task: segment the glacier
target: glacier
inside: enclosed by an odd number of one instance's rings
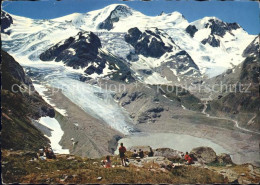
[[[31,71],[35,73],[35,75],[40,77],[36,78],[32,78],[36,89],[41,94],[42,94],[45,100],[55,107],[55,105],[50,102],[49,98],[44,95],[45,89],[49,88],[53,91],[57,91],[54,89],[60,89],[63,94],[73,102],[83,109],[87,113],[96,118],[102,120],[112,128],[117,130],[126,135],[131,133],[135,131],[131,120],[129,117],[127,112],[120,108],[116,101],[112,97],[113,92],[108,89],[102,89],[101,87],[88,84],[80,81],[79,78],[79,73],[72,72],[63,66],[47,64],[38,62],[37,64],[32,64],[24,66]],[[59,108],[57,111],[60,112]]]

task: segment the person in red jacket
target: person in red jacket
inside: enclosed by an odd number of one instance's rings
[[[119,154],[121,159],[121,163],[123,167],[124,166],[126,165],[125,160],[125,155],[126,149],[123,145],[123,143],[119,144],[121,145],[119,148]]]
[[[190,165],[190,164],[194,163],[193,162],[192,158],[188,155],[188,153],[187,151],[185,157],[184,158],[186,162],[187,160],[186,164]]]

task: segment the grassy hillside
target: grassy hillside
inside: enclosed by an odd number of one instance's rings
[[[32,89],[31,81],[25,74],[21,66],[6,52],[2,51],[2,62],[1,66],[2,76],[1,102],[2,110],[2,121],[1,140],[2,148],[7,149],[12,149],[17,150],[21,149],[30,150],[37,150],[48,143],[50,141],[31,123],[31,119],[38,119],[42,116],[54,116],[55,114],[53,108],[48,105],[39,95],[37,92],[31,94],[29,91],[29,85]],[[21,91],[19,91],[18,85],[23,86]]]
[[[111,183],[150,183],[154,184],[161,183],[177,183],[188,184],[197,182],[198,183],[225,183],[228,181],[223,176],[207,169],[190,166],[185,166],[168,170],[162,170],[162,168],[156,164],[150,163],[145,164],[144,166],[140,168],[135,166],[125,167],[120,166],[120,159],[116,156],[112,157],[112,164],[116,166],[109,169],[102,167],[100,162],[103,158],[94,159],[82,158],[76,156],[64,155],[58,155],[56,160],[40,161],[29,161],[35,155],[32,153],[3,151],[4,160],[3,163],[4,167],[2,173],[4,182],[9,183],[13,182],[28,183],[67,183],[75,183],[79,184],[92,183],[104,184]],[[97,177],[102,177],[102,179],[98,181]]]

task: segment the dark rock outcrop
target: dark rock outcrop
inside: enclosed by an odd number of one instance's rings
[[[13,20],[11,16],[7,13],[5,11],[1,11],[1,32],[4,33],[10,34],[6,32],[5,33],[5,29],[9,28],[11,25],[12,23],[13,25]]]
[[[134,62],[139,60],[139,58],[137,54],[130,52],[131,53],[127,55],[127,59],[130,61]]]
[[[193,70],[189,71],[190,73],[197,72],[199,73],[199,69],[197,65],[195,63],[191,57],[186,51],[183,50],[170,57],[170,59],[172,59],[173,60],[165,63],[165,64],[171,68],[175,68],[177,72],[177,73],[186,71],[191,68],[194,68],[194,72]],[[185,75],[190,75],[186,73],[185,73]]]
[[[2,51],[2,72],[9,76],[9,75],[13,78],[24,84],[28,86],[31,85],[32,85],[32,83],[31,79],[27,76],[26,76],[24,71],[22,67],[19,63],[15,61],[13,57],[6,53],[7,52]],[[12,88],[11,87],[9,83],[8,85],[8,81],[2,80],[2,84],[3,88],[8,89]]]
[[[144,69],[138,71],[141,72],[143,74],[147,75],[151,75],[153,72],[152,70]]]
[[[239,29],[241,27],[236,23],[227,23],[228,27],[233,30]]]
[[[150,57],[158,58],[160,57],[167,52],[173,51],[172,50],[172,46],[166,46],[166,45],[161,38],[162,34],[159,29],[156,28],[154,32],[150,30],[146,30],[145,32],[141,32],[138,28],[135,27],[128,30],[128,32],[125,36],[125,41],[133,46],[135,49],[136,54],[142,54],[143,56]]]
[[[139,38],[142,34],[142,32],[136,27],[134,28],[132,28],[128,30],[128,34],[125,35],[125,41],[130,44],[133,45],[135,45],[137,42]]]
[[[241,27],[236,23],[226,23],[220,20],[216,19],[209,19],[208,23],[205,25],[205,28],[210,28],[211,30],[211,35],[217,35],[221,37],[222,37],[227,33],[225,32],[230,32],[230,34],[232,30],[235,30]]]
[[[40,57],[41,60],[46,61],[54,60],[58,62],[62,60],[67,65],[76,69],[80,67],[84,67],[88,65],[90,62],[95,61],[100,64],[102,64],[98,66],[104,66],[105,61],[98,58],[98,50],[101,46],[101,44],[100,40],[94,33],[90,32],[79,32],[75,37],[71,37],[65,40],[58,43],[41,54]],[[99,69],[94,68],[93,71],[97,70]]]
[[[194,35],[198,30],[196,27],[197,26],[191,25],[189,25],[185,30],[192,38]]]
[[[144,93],[140,92],[134,92],[130,94],[129,94],[121,104],[121,106],[123,106],[127,105],[136,100],[142,97],[143,95],[144,97]],[[123,93],[120,99],[126,96],[127,93]]]
[[[140,123],[153,122],[157,121],[155,120],[161,117],[161,112],[165,111],[164,110],[164,108],[162,107],[154,107],[156,108],[151,108],[141,113],[138,117],[138,118],[137,122]]]
[[[220,41],[217,39],[216,39],[214,35],[209,35],[209,37],[208,38],[201,41],[201,43],[205,45],[206,43],[207,45],[207,43],[213,47],[219,47],[220,45]]]
[[[245,57],[247,57],[251,55],[255,55],[254,54],[259,57],[259,36],[257,36],[246,48],[243,52],[242,56]]]

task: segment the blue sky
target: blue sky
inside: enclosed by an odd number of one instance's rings
[[[64,1],[47,0],[43,1],[7,1],[2,4],[3,9],[10,13],[36,19],[50,19],[66,15],[77,12],[80,13],[85,13],[89,11],[99,9],[111,4],[117,3],[118,4],[126,4],[136,10],[150,16],[156,16],[162,11],[169,13],[175,11],[182,13],[189,22],[208,16],[215,16],[227,22],[238,22],[245,30],[251,34],[259,34],[260,30],[259,13],[259,7],[258,2],[246,1],[224,1],[226,2],[219,1],[208,1],[204,2],[192,1],[172,1],[158,0],[146,2],[140,1],[130,1],[108,0],[62,0]]]

